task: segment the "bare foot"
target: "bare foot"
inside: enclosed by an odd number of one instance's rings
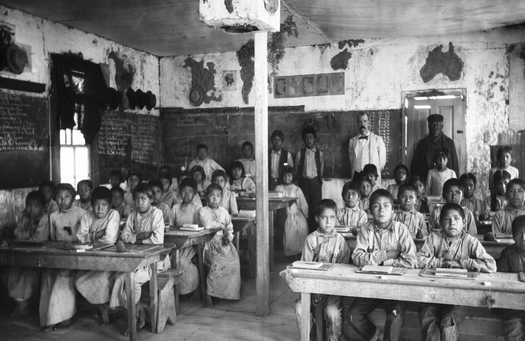
[[[53,330],[53,325],[49,325],[49,326],[42,327],[41,330],[44,333],[46,333]]]
[[[109,307],[108,303],[104,303],[106,304],[102,304],[98,305],[101,316],[102,322],[102,326],[108,325],[110,323],[109,314]]]
[[[10,315],[10,318],[14,318],[22,316],[29,314],[30,310],[29,304],[27,300],[23,300],[25,301],[21,301],[17,302],[14,312]]]
[[[145,325],[145,310],[143,306],[139,303],[138,302],[137,311],[137,329],[142,329]]]
[[[212,308],[213,307],[213,303],[212,298],[211,296],[206,294],[205,302],[204,303],[204,307],[208,308]]]
[[[65,330],[69,327],[71,323],[71,319],[67,319],[55,325],[52,329],[54,331],[60,331]]]

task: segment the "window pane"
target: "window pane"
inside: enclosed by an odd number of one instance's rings
[[[61,179],[74,178],[75,172],[75,162],[74,151],[72,147],[62,146],[60,149],[60,169]]]
[[[66,143],[66,130],[60,130],[60,143],[61,145],[65,145]]]
[[[72,130],[72,144],[75,145],[79,145],[84,146],[85,144],[85,140],[81,131],[77,130]]]
[[[89,148],[82,146],[75,147],[75,170],[77,179],[81,180],[90,178],[90,169]]]
[[[75,178],[62,178],[61,181],[61,183],[68,183],[72,185],[75,189],[76,191],[76,183]]]

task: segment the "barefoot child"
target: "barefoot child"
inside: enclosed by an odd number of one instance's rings
[[[511,235],[512,220],[519,216],[525,215],[525,210],[523,206],[525,195],[525,182],[520,179],[513,179],[507,184],[506,191],[506,197],[508,201],[508,204],[506,208],[497,212],[494,217],[492,227],[492,232],[494,233]]]
[[[74,201],[73,206],[82,208],[84,211],[89,212],[87,211],[92,211],[91,202],[91,193],[93,189],[93,182],[90,180],[82,180],[78,182],[77,187],[77,191],[80,198]]]
[[[345,207],[337,211],[337,223],[341,225],[350,226],[353,231],[358,231],[368,220],[366,212],[359,207],[360,197],[360,184],[354,181],[349,181],[343,186],[342,195],[345,205]]]
[[[70,325],[71,319],[76,310],[74,279],[77,271],[65,269],[44,269],[42,276],[41,293],[39,310],[40,312],[40,322],[43,332],[61,330],[65,329]],[[82,208],[73,206],[74,199],[76,194],[74,188],[69,184],[58,184],[55,189],[56,194],[55,199],[60,209],[50,215],[50,237],[51,241],[55,241],[78,242],[77,234],[80,224],[81,219],[86,212]]]
[[[416,248],[407,228],[403,223],[392,221],[393,199],[388,191],[381,189],[371,194],[370,203],[373,219],[362,227],[357,237],[357,244],[352,256],[353,263],[357,266],[372,265],[378,265],[413,268],[417,265]],[[381,305],[385,305],[386,318],[385,329],[385,340],[398,340],[403,322],[406,302],[390,300],[383,300],[368,298],[355,298],[349,309],[347,320],[354,330],[366,340],[375,340],[382,335],[379,330],[368,318],[368,314]]]
[[[255,181],[256,173],[256,166],[255,161],[253,158],[253,146],[251,142],[247,141],[245,141],[242,145],[241,150],[243,158],[239,159],[238,161],[239,161],[243,164],[245,172],[245,176],[249,177],[254,181]]]
[[[245,172],[244,166],[242,162],[238,161],[234,161],[231,166],[230,171],[231,171],[230,188],[231,191],[240,192],[255,193],[255,183]]]
[[[440,220],[442,229],[431,233],[418,253],[418,267],[423,269],[427,266],[431,268],[461,268],[476,272],[492,273],[496,271],[496,262],[486,251],[476,237],[464,232],[465,215],[462,207],[455,203],[448,203],[441,209]],[[437,304],[423,304],[419,313],[421,328],[422,341],[439,340],[446,341],[453,340],[458,340],[459,335],[457,315],[458,306]]]
[[[457,177],[455,172],[451,169],[447,168],[447,164],[449,157],[449,152],[447,148],[443,148],[435,151],[433,158],[435,165],[433,169],[429,170],[426,181],[426,188],[428,196],[439,196],[442,194],[443,184],[449,179]]]
[[[506,171],[510,176],[510,180],[517,178],[519,178],[519,170],[511,165],[513,158],[513,152],[511,146],[503,146],[498,149],[496,158],[497,160],[497,166],[491,169],[489,173],[489,189],[491,193],[495,193],[495,183],[493,180],[493,176],[496,171]]]
[[[212,183],[219,185],[223,189],[222,194],[221,201],[220,199],[219,205],[227,210],[230,215],[234,216],[238,215],[238,208],[236,199],[232,192],[226,187],[227,181],[227,177],[226,173],[222,170],[218,170],[213,173],[212,178]]]
[[[232,242],[233,236],[233,227],[230,216],[226,210],[218,205],[222,196],[222,187],[216,184],[211,184],[207,189],[207,196],[208,206],[204,207],[199,210],[199,217],[200,225],[206,228],[218,228],[220,229],[211,240],[205,243],[204,250],[204,262],[209,268],[207,278],[206,301],[205,305],[210,308],[213,304],[212,297],[234,300],[240,300],[240,288],[241,284],[239,256]]]
[[[303,261],[314,262],[337,263],[348,264],[350,257],[350,250],[345,240],[334,228],[337,221],[336,215],[337,207],[334,201],[330,199],[323,199],[317,206],[316,218],[319,224],[318,229],[309,235],[306,239],[301,259]],[[328,331],[327,340],[342,341],[346,339],[343,333],[342,297],[329,295],[312,295],[312,309],[321,304],[324,304]],[[300,306],[301,301],[300,297],[296,302],[295,309],[298,327],[300,331],[300,328],[302,318]],[[307,317],[312,322],[312,316]],[[305,339],[302,335],[300,339]]]
[[[413,186],[418,191],[416,192],[417,196],[415,206],[416,210],[421,213],[426,214],[430,213],[429,212],[429,208],[427,200],[425,186],[418,175],[414,175],[408,180],[408,184]]]
[[[412,238],[425,238],[429,233],[424,215],[417,211],[414,207],[416,200],[416,189],[412,186],[407,184],[403,184],[399,187],[398,196],[399,208],[395,211],[393,220],[400,222],[407,227]]]
[[[511,175],[506,171],[499,170],[494,173],[493,177],[494,187],[494,192],[490,192],[492,194],[485,199],[485,207],[492,212],[496,212],[505,209],[508,203],[506,196],[506,187],[511,179]]]
[[[190,162],[189,169],[191,170],[197,165],[202,167],[204,174],[204,178],[209,182],[214,171],[219,170],[224,170],[224,168],[220,166],[217,162],[210,158],[208,154],[208,146],[205,144],[198,144],[196,148],[197,150],[197,158]]]
[[[160,180],[153,179],[148,182],[153,192],[153,200],[152,205],[158,209],[163,213],[163,219],[165,225],[169,225],[171,217],[171,209],[168,205],[161,201],[161,199],[163,192],[163,185]]]
[[[401,164],[395,167],[394,172],[395,183],[387,186],[387,190],[391,193],[393,197],[397,200],[397,196],[399,188],[400,185],[407,183],[408,176],[409,172],[408,168],[405,165]]]
[[[16,317],[29,314],[31,308],[30,301],[38,297],[41,273],[41,268],[19,267],[14,266],[4,268],[1,277],[10,297],[16,301],[16,306],[14,312],[10,317]],[[15,240],[47,241],[49,237],[49,215],[45,213],[43,209],[45,200],[44,196],[41,192],[33,191],[27,195],[25,203],[25,209],[14,231]]]
[[[111,209],[112,200],[111,197],[111,191],[105,187],[96,187],[91,194],[91,200],[93,211],[88,212],[82,217],[79,229],[77,233],[77,237],[81,243],[89,243],[106,244],[111,245],[116,243],[120,222],[120,216],[116,210]],[[99,306],[103,325],[109,324],[109,316],[108,305],[110,298],[110,292],[114,284],[114,280],[116,273],[111,271],[102,271],[84,270],[77,273],[75,279],[75,284],[76,288],[88,302]]]
[[[54,191],[55,185],[53,181],[45,180],[43,181],[42,181],[39,187],[38,191],[43,194],[45,199],[45,203],[43,209],[45,213],[49,216],[52,212],[58,211],[58,206],[55,200],[53,199],[54,195]]]
[[[294,178],[294,172],[293,168],[289,166],[284,166],[282,172],[282,185],[278,185],[274,191],[283,193],[283,197],[297,197],[296,201],[286,208],[286,219],[284,225],[283,241],[284,253],[285,256],[293,256],[298,255],[303,251],[305,239],[308,235],[308,225],[307,216],[309,209],[309,207],[303,194],[300,188],[293,184]]]

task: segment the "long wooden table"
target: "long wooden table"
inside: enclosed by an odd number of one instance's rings
[[[302,316],[310,316],[311,294],[321,294],[356,297],[385,299],[427,303],[448,304],[477,307],[487,307],[487,301],[491,302],[493,308],[524,310],[523,298],[525,294],[525,283],[518,281],[518,274],[508,273],[479,274],[476,279],[455,279],[428,277],[419,277],[420,269],[409,269],[404,276],[394,276],[356,273],[356,267],[348,264],[339,264],[329,271],[304,270],[288,268],[280,273],[294,292],[301,293],[301,308]],[[308,330],[310,322],[308,318],[303,318],[300,327],[303,341],[309,340]]]
[[[121,253],[103,250],[79,252],[65,249],[65,242],[44,242],[42,246],[10,246],[6,248],[0,248],[0,266],[12,266],[82,270],[113,271],[126,273],[126,286],[128,317],[129,339],[136,340],[137,336],[134,286],[135,282],[135,270],[144,266],[151,266],[153,275],[157,273],[157,263],[163,259],[175,245],[166,244],[158,245],[151,245],[151,249],[142,251]],[[157,292],[157,276],[152,276],[149,282],[151,305],[151,320],[152,330],[156,330],[158,297]]]

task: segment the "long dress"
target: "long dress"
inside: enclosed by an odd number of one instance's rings
[[[183,295],[193,292],[199,287],[199,277],[198,270],[195,264],[192,263],[192,258],[196,255],[195,246],[182,248],[179,252],[179,261],[183,274],[180,281],[181,293]],[[199,210],[203,207],[199,205],[192,201],[192,202],[184,207],[181,203],[175,205],[172,209],[172,226],[181,226],[184,224],[199,224]]]
[[[14,266],[5,268],[1,274],[1,278],[8,291],[9,296],[18,302],[27,300],[37,294],[40,286],[41,268],[21,267]],[[32,219],[24,214],[21,218],[16,227],[14,233],[16,240],[47,241],[49,237],[49,215],[44,212],[40,218]]]
[[[213,209],[209,207],[204,207],[199,210],[199,221],[202,226],[208,228],[222,228],[223,230],[217,232],[211,240],[205,243],[204,250],[204,262],[209,268],[207,279],[207,294],[211,296],[225,299],[240,300],[240,291],[241,281],[239,256],[232,242],[233,236],[233,227],[230,216],[224,208],[220,207]],[[226,246],[222,239],[226,232],[229,242]]]
[[[78,291],[85,297],[87,301],[93,304],[103,304],[109,302],[110,296],[110,292],[113,287],[116,273],[112,271],[102,271],[84,270],[77,273],[75,279],[75,285]],[[116,210],[111,209],[105,217],[101,219],[96,218],[93,212],[88,212],[83,216],[77,236],[80,242],[95,242],[93,237],[95,233],[105,229],[106,231],[102,237],[96,241],[98,243],[111,245],[116,243],[120,222],[120,216]]]
[[[39,309],[40,313],[40,323],[42,327],[54,325],[69,319],[76,313],[75,290],[74,280],[76,271],[67,269],[45,269],[42,274],[41,293]],[[82,208],[72,206],[70,209],[61,212],[57,211],[50,215],[50,233],[52,241],[65,241],[78,242],[77,234],[81,219],[85,212]]]
[[[299,254],[302,252],[306,238],[308,235],[308,223],[307,219],[308,215],[308,205],[301,189],[295,185],[291,184],[289,185],[278,185],[275,189],[276,192],[282,192],[284,197],[297,197],[297,200],[291,205],[287,207],[286,212],[287,217],[284,226],[283,242],[284,248],[284,255],[287,256]]]

